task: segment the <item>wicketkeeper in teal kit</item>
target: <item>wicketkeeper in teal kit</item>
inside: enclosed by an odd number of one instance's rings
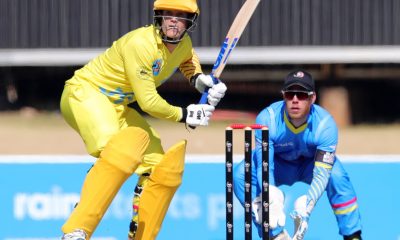
[[[335,153],[338,142],[338,129],[332,116],[321,107],[315,104],[316,96],[314,81],[310,74],[301,70],[290,72],[286,77],[282,91],[283,100],[272,104],[260,112],[256,119],[256,123],[268,126],[269,130],[270,194],[270,226],[272,239],[291,239],[284,227],[286,218],[284,210],[284,194],[278,187],[282,185],[292,186],[295,182],[303,182],[309,184],[309,189],[295,201],[294,211],[290,215],[294,219],[295,229],[293,239],[300,240],[304,238],[308,227],[308,222],[314,207],[325,190],[331,206],[335,215],[339,228],[339,232],[345,240],[356,240],[361,239],[361,223],[356,194],[350,181],[349,177]],[[261,233],[261,172],[262,168],[261,149],[261,131],[257,129],[255,134],[256,146],[252,156],[253,163],[256,167],[252,169],[252,192],[253,220]],[[234,192],[240,202],[244,205],[244,170],[243,161],[234,169]]]

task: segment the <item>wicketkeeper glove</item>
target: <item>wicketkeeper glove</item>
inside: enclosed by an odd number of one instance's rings
[[[261,194],[255,198],[252,202],[252,209],[254,220],[257,224],[261,224],[262,222],[262,199]]]
[[[183,109],[183,117],[182,121],[184,120],[188,125],[193,127],[198,126],[207,126],[209,120],[212,115],[212,113],[215,109],[215,107],[207,104],[191,104],[185,109]]]
[[[315,204],[314,200],[310,199],[305,195],[303,195],[298,198],[297,198],[295,202],[294,211],[290,214],[294,221],[295,229],[295,233],[293,237],[293,240],[302,240],[308,228],[308,225],[309,217],[313,208],[314,208]]]
[[[284,195],[282,191],[278,188],[274,186],[270,185],[269,189],[270,191],[270,204],[269,208],[270,214],[270,229],[274,229],[278,227],[284,227],[286,219],[286,216],[284,210]],[[254,219],[257,224],[261,224],[262,222],[262,200],[261,194],[255,198],[252,203],[252,208]]]
[[[284,195],[282,191],[278,188],[276,186],[270,185],[269,189],[270,193],[270,204],[269,208],[270,212],[270,229],[274,229],[278,227],[283,227],[285,226],[286,216],[284,210]]]

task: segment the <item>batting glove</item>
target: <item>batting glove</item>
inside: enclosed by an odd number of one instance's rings
[[[211,75],[199,74],[195,74],[190,81],[193,86],[201,93],[203,93],[204,92],[206,88],[210,88],[214,86],[213,78]]]
[[[218,82],[220,83],[214,85],[208,90],[208,94],[207,99],[208,99],[208,103],[213,106],[217,106],[217,105],[220,101],[225,95],[227,88],[225,84],[221,82]]]
[[[187,113],[186,118],[186,122],[188,125],[193,127],[198,126],[207,126],[212,113],[215,109],[215,107],[207,104],[190,104],[186,109]]]

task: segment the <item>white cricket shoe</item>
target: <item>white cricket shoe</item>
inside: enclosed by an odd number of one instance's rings
[[[290,236],[286,230],[285,228],[283,231],[276,236],[271,239],[275,240],[292,240]]]
[[[62,240],[86,240],[87,235],[84,231],[80,229],[77,229],[73,231],[74,232],[64,234],[61,239]]]

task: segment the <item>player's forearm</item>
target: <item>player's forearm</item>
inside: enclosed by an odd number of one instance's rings
[[[145,112],[152,116],[160,119],[164,119],[174,121],[180,121],[182,118],[182,110],[180,107],[174,106],[170,104],[158,94],[156,90],[151,88],[146,88],[142,86],[141,91],[138,91],[138,94],[135,94],[136,99],[141,109]]]
[[[186,79],[191,80],[194,76],[202,73],[202,70],[201,65],[199,59],[197,55],[193,49],[191,58],[182,63],[179,67],[180,70],[185,77]]]
[[[144,79],[137,79],[130,81],[135,98],[140,108],[145,112],[152,116],[160,119],[164,119],[174,121],[180,121],[182,118],[182,108],[175,106],[170,104],[158,94],[155,84],[153,79],[147,75]]]
[[[182,108],[171,105],[165,101],[165,100],[160,97],[154,97],[156,98],[152,99],[151,98],[146,101],[139,102],[139,105],[143,111],[154,117],[161,119],[164,119],[174,121],[180,121],[182,118]]]
[[[312,200],[316,203],[318,200],[322,195],[325,190],[329,180],[331,173],[331,168],[330,168],[326,166],[319,166],[317,162],[314,168],[313,173],[313,178],[309,189],[307,193],[308,198]]]

